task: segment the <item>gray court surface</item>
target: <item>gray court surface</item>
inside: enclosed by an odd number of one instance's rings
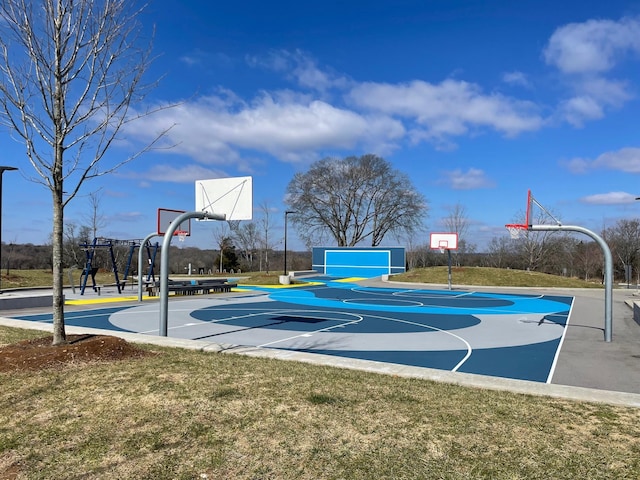
[[[99,295],[88,288],[83,296],[65,291],[67,300],[80,299],[80,305],[66,305],[65,316],[69,334],[78,331],[96,331],[121,336],[129,340],[258,356],[266,356],[438,380],[474,386],[627,405],[640,406],[640,326],[634,320],[630,302],[638,298],[636,289],[614,288],[613,342],[604,342],[604,291],[599,289],[509,289],[454,286],[451,291],[441,286],[406,284],[375,279],[338,283],[322,281],[305,288],[256,289],[204,296],[171,298],[169,304],[169,337],[158,337],[158,300],[150,299],[139,303],[133,289],[122,292],[103,288]],[[50,329],[50,307],[2,311],[1,324],[31,328]]]

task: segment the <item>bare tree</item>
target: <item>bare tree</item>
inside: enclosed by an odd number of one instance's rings
[[[574,250],[574,253],[580,274],[581,274],[585,281],[589,281],[591,277],[601,269],[604,262],[602,248],[595,242],[585,242],[581,241],[576,243]]]
[[[234,242],[237,242],[240,249],[240,253],[250,271],[253,271],[254,265],[254,256],[258,249],[260,233],[255,222],[242,222],[237,228],[232,229]]]
[[[45,186],[51,191],[53,211],[52,259],[53,267],[53,341],[55,345],[66,343],[64,318],[63,273],[63,243],[64,209],[77,194],[85,181],[111,172],[151,148],[167,131],[162,132],[147,146],[127,158],[115,162],[104,155],[127,124],[152,112],[133,113],[133,107],[155,85],[143,83],[143,77],[151,62],[151,42],[139,49],[141,29],[138,19],[142,10],[126,0],[43,0],[39,2],[28,0],[3,0],[0,7],[0,110],[2,121],[26,147],[27,156],[37,175],[32,180]]]
[[[14,240],[8,244],[0,244],[0,248],[2,249],[2,254],[1,259],[5,260],[6,270],[6,276],[8,277],[10,274],[10,267],[16,243],[16,240],[14,236]],[[0,264],[0,270],[2,268]]]
[[[467,237],[470,224],[465,208],[462,204],[458,203],[453,206],[447,208],[449,214],[443,219],[444,224],[450,233],[456,233],[458,236],[458,248],[453,252],[456,265],[460,265],[460,257],[465,254],[475,252],[475,245],[471,243]]]
[[[603,236],[611,248],[614,255],[620,260],[625,278],[629,280],[628,276],[631,274],[630,269],[636,264],[640,258],[640,222],[636,219],[630,220],[622,219],[617,221],[615,225],[607,229],[603,232]]]
[[[73,223],[65,224],[64,233],[63,256],[63,265],[68,267],[73,266],[82,268],[86,262],[86,257],[85,250],[80,245],[81,243],[88,244],[91,242],[91,229],[87,226],[82,226],[77,231],[77,225]]]
[[[291,218],[305,243],[310,244],[309,239],[328,230],[339,246],[353,246],[364,241],[370,241],[372,246],[378,246],[388,233],[399,235],[411,233],[420,227],[427,212],[427,201],[413,186],[408,176],[391,168],[390,164],[379,156],[369,154],[358,157],[349,157],[342,159],[327,158],[314,163],[306,173],[297,173],[287,187],[287,205],[298,213]]]
[[[458,240],[467,240],[467,235],[470,223],[464,206],[457,202],[456,204],[447,208],[448,214],[443,221],[449,232],[458,234]]]
[[[492,238],[487,248],[487,254],[485,258],[485,262],[486,266],[498,268],[503,268],[510,264],[510,260],[513,256],[515,239],[513,240],[505,236]]]
[[[273,245],[271,243],[270,235],[272,227],[271,220],[271,208],[266,201],[261,204],[260,209],[262,213],[262,217],[259,221],[259,226],[261,234],[260,237],[261,250],[260,263],[260,271],[263,271],[263,265],[267,274],[270,270],[269,256],[269,252],[273,249]]]
[[[534,231],[524,230],[520,233],[520,237],[514,242],[514,252],[519,263],[516,267],[525,270],[536,271],[543,267],[546,260],[551,258],[555,254],[559,244],[558,239],[561,235],[555,231]],[[541,209],[531,213],[533,217],[532,223],[540,225],[554,223],[559,225],[559,221],[549,211]],[[524,212],[520,212],[515,216],[515,220],[511,223],[519,224],[523,224],[525,216]]]
[[[214,244],[219,250],[219,272],[222,273],[224,268],[223,267],[223,262],[224,252],[225,248],[231,245],[231,237],[230,228],[228,224],[224,222],[217,222],[213,232]]]
[[[426,234],[426,225],[423,225],[419,228],[409,233],[398,239],[398,241],[404,244],[406,248],[406,267],[410,270],[424,265],[425,248],[429,251],[429,246],[424,241]]]
[[[86,217],[87,222],[88,220],[91,232],[93,236],[92,238],[97,238],[98,230],[104,227],[106,222],[104,217],[100,210],[100,204],[102,196],[98,191],[89,193],[89,199],[90,213]]]

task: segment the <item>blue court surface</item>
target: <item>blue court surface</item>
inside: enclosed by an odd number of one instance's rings
[[[169,337],[207,341],[217,343],[306,352],[358,359],[541,382],[550,382],[566,329],[573,301],[571,296],[512,294],[465,291],[364,287],[345,279],[314,277],[307,284],[284,287],[247,287],[241,294],[185,297],[169,300]],[[146,301],[129,306],[122,304],[109,308],[66,309],[65,320],[67,325],[90,327],[157,335],[159,330],[159,302]],[[51,314],[12,316],[21,320],[52,322]]]

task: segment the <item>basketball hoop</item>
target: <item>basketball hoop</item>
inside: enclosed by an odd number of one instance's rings
[[[177,235],[180,242],[184,242],[188,234],[188,232],[183,230],[177,230],[175,233],[176,237]]]
[[[240,223],[240,220],[227,220],[227,223],[231,231],[235,233],[236,232],[238,231]]]
[[[439,250],[441,254],[444,254],[446,249],[444,247],[440,247]]]
[[[526,225],[516,224],[506,224],[505,226],[509,232],[511,239],[519,239],[523,233],[524,232],[528,230],[528,228]]]

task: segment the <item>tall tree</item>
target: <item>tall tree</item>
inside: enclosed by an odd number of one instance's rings
[[[640,255],[640,222],[636,219],[629,220],[627,219],[619,219],[614,226],[607,229],[603,232],[603,236],[611,248],[614,256],[618,258],[622,266],[622,270],[626,276],[627,270],[637,265]]]
[[[266,200],[259,206],[262,213],[259,223],[259,227],[260,233],[259,242],[261,246],[260,265],[260,271],[263,271],[263,264],[265,272],[269,274],[270,268],[269,253],[273,248],[270,235],[273,226],[271,220],[271,208],[268,202]]]
[[[260,233],[257,224],[253,222],[241,222],[237,228],[232,229],[232,237],[240,249],[240,255],[244,260],[246,265],[242,268],[248,269],[248,271],[254,271],[254,255],[258,250],[258,246],[260,242]]]
[[[369,241],[372,246],[378,246],[389,232],[397,235],[410,234],[419,228],[427,211],[427,203],[423,196],[414,188],[408,176],[392,168],[386,160],[375,155],[369,154],[358,157],[353,156],[342,159],[328,158],[315,162],[306,173],[296,173],[288,186],[286,204],[298,213],[291,218],[301,236],[308,245],[310,239],[328,231],[339,246],[354,246],[363,241]]]
[[[142,10],[126,0],[4,0],[0,4],[0,105],[3,123],[25,144],[27,156],[37,175],[32,180],[46,186],[52,194],[53,221],[52,236],[54,345],[65,343],[63,280],[63,245],[64,209],[79,191],[85,180],[107,174],[149,149],[166,132],[160,132],[151,144],[125,159],[114,161],[105,156],[107,151],[127,124],[152,112],[132,113],[135,103],[141,101],[153,85],[143,83],[143,77],[151,62],[151,42],[139,48],[141,29],[138,19]]]
[[[475,249],[475,245],[468,241],[468,233],[470,222],[465,208],[462,204],[458,203],[453,206],[447,208],[448,214],[443,220],[444,224],[449,232],[458,234],[458,247],[454,252],[455,264],[460,267],[460,256],[469,253],[474,253]]]
[[[100,205],[102,198],[102,196],[98,191],[89,193],[89,200],[90,212],[85,219],[89,224],[92,234],[92,238],[96,238],[98,235],[98,231],[106,224],[104,216],[100,210]]]
[[[216,225],[213,231],[213,235],[214,245],[219,249],[219,253],[217,257],[214,261],[214,264],[220,273],[222,273],[224,269],[223,261],[224,259],[224,252],[225,248],[231,245],[231,238],[230,227],[227,223],[223,222],[216,222]]]

